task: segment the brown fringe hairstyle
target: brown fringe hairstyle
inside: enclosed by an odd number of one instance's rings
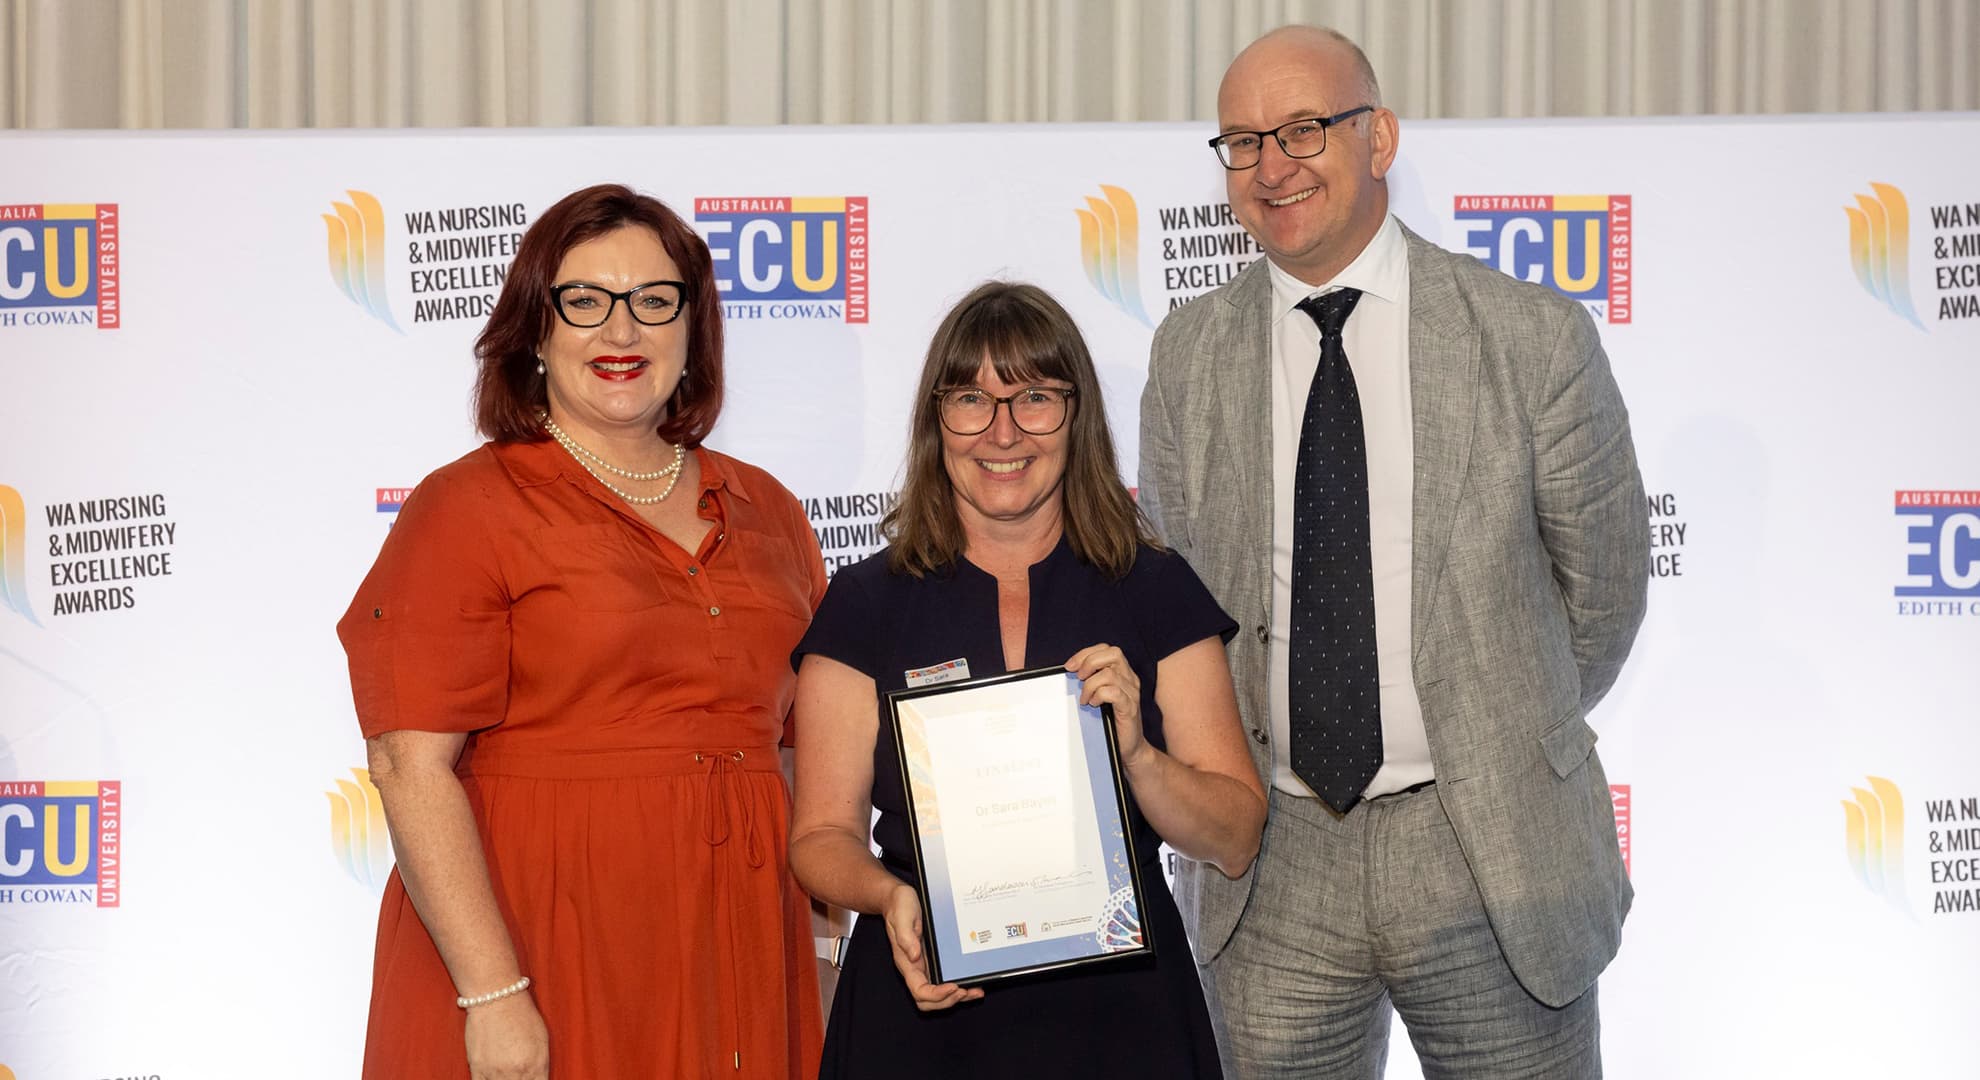
[[[880,529],[889,542],[889,569],[917,577],[945,570],[964,554],[966,543],[944,460],[936,390],[974,385],[986,357],[999,378],[1014,385],[1048,378],[1072,383],[1066,472],[1060,488],[1066,537],[1075,555],[1117,581],[1131,570],[1138,545],[1158,546],[1152,528],[1122,481],[1095,368],[1085,342],[1070,315],[1046,292],[1030,284],[990,281],[974,289],[947,313],[932,339],[917,386],[910,428],[906,475],[898,503],[883,517]]]
[[[534,442],[548,437],[539,420],[548,403],[545,375],[538,373],[537,353],[557,323],[550,293],[558,267],[570,249],[624,227],[644,227],[654,233],[686,283],[687,364],[656,432],[668,442],[697,448],[715,424],[723,399],[723,324],[710,253],[704,241],[661,201],[617,184],[601,184],[570,193],[543,213],[525,232],[496,304],[474,347],[479,366],[474,392],[475,423],[484,437],[499,442]]]

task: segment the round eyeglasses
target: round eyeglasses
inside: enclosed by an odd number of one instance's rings
[[[998,405],[1007,405],[1016,428],[1025,433],[1036,436],[1052,434],[1063,426],[1069,412],[1069,402],[1076,392],[1072,389],[1043,386],[1024,387],[1009,396],[996,396],[978,387],[961,387],[935,391],[940,419],[944,427],[952,433],[963,436],[981,434],[992,426]]]
[[[661,326],[675,321],[683,311],[688,298],[687,285],[682,281],[656,280],[623,292],[615,292],[589,283],[569,283],[552,287],[550,291],[555,309],[564,322],[576,328],[595,328],[607,322],[616,304],[623,300],[635,321],[647,326]]]
[[[1255,167],[1260,161],[1266,137],[1275,139],[1287,157],[1299,159],[1318,156],[1326,149],[1328,128],[1364,113],[1373,111],[1374,106],[1364,105],[1331,116],[1294,120],[1268,131],[1230,131],[1208,140],[1226,169],[1236,171]]]

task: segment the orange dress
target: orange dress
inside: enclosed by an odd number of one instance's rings
[[[486,445],[429,476],[412,494],[338,630],[348,655],[357,714],[366,737],[397,729],[470,733],[456,770],[470,798],[500,909],[549,1031],[552,1077],[574,1080],[723,1077],[809,1080],[816,1075],[821,1029],[808,903],[785,863],[790,799],[777,760],[795,685],[789,658],[825,588],[820,552],[798,501],[764,471],[701,448],[701,491],[681,490],[713,525],[697,552],[688,553],[643,522],[554,443]],[[380,1080],[449,1080],[468,1077],[457,993],[395,870],[382,901],[363,1075]]]

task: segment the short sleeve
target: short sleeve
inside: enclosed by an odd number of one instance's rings
[[[353,695],[361,730],[367,738],[392,730],[470,732],[500,724],[507,708],[510,640],[510,603],[491,536],[489,495],[472,480],[441,472],[429,477],[409,495],[376,560],[337,628],[347,654]]]
[[[875,637],[879,621],[875,616],[873,603],[861,571],[868,568],[869,562],[843,568],[832,578],[805,634],[793,652],[792,662],[794,669],[806,654],[815,653],[837,661],[877,679],[879,649]]]
[[[1129,601],[1152,657],[1158,661],[1198,641],[1214,636],[1227,643],[1235,634],[1239,625],[1224,611],[1181,554],[1142,548],[1130,576]]]

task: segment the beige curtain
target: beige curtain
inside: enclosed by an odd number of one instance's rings
[[[287,128],[1175,120],[1212,118],[1217,79],[1238,46],[1286,21],[1332,24],[1363,43],[1382,78],[1387,102],[1407,117],[1493,117],[1980,109],[1980,0],[461,0],[0,0],[0,126],[16,128]]]

